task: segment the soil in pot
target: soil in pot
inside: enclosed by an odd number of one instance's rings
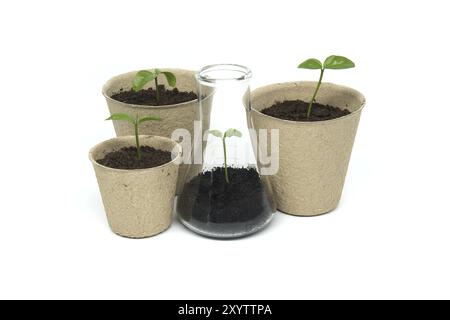
[[[112,95],[111,98],[118,101],[129,104],[152,106],[163,105],[169,105],[181,103],[191,101],[197,99],[197,94],[193,92],[181,92],[176,88],[172,89],[168,89],[163,85],[159,85],[159,103],[157,103],[156,95],[156,91],[152,88],[141,90],[136,92],[132,90],[128,91],[124,91],[122,88],[118,93]]]
[[[203,234],[221,238],[229,238],[242,236],[253,233],[252,231],[260,228],[270,220],[273,211],[270,204],[266,191],[258,173],[254,168],[228,168],[230,184],[225,181],[224,168],[215,168],[214,170],[205,172],[192,179],[185,187],[183,193],[180,197],[178,204],[181,218]]]
[[[95,160],[100,164],[104,166],[116,169],[130,170],[137,169],[144,169],[156,167],[163,165],[172,161],[172,157],[171,152],[160,150],[147,146],[141,146],[141,159],[138,159],[137,154],[137,147],[125,147],[117,151],[111,152],[105,155],[104,159]]]
[[[282,102],[277,102],[272,106],[261,111],[263,114],[284,120],[309,122],[329,120],[339,118],[350,114],[349,110],[317,103],[313,103],[311,114],[309,118],[307,116],[307,112],[309,103],[301,100],[287,100]]]

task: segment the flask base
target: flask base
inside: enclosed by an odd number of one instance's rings
[[[232,230],[224,231],[221,232],[216,229],[216,231],[212,231],[211,228],[202,228],[183,220],[180,216],[179,220],[186,228],[195,233],[208,238],[222,240],[227,240],[243,238],[254,234],[264,229],[269,225],[273,217],[273,213],[270,218],[266,220],[263,224],[256,225],[249,229],[244,231],[237,231],[233,232]]]

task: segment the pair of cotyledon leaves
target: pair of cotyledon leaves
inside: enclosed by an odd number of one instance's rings
[[[306,60],[299,65],[298,68],[309,69],[346,69],[355,67],[355,64],[349,59],[345,57],[341,56],[332,55],[327,58],[323,63],[317,59],[314,58]]]
[[[170,72],[166,71],[161,71],[158,69],[154,69],[153,71],[145,70],[139,71],[136,75],[133,82],[133,90],[135,91],[139,91],[143,89],[145,85],[151,81],[156,80],[159,75],[163,74],[165,77],[169,86],[171,87],[175,87],[176,85],[176,78],[174,74]]]
[[[242,137],[242,133],[239,131],[235,129],[228,129],[224,135],[221,131],[217,130],[209,130],[208,133],[222,139],[232,137]]]

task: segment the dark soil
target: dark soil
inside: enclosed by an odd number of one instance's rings
[[[171,153],[167,151],[158,150],[151,147],[145,146],[140,147],[141,153],[141,159],[137,158],[137,147],[124,147],[118,151],[112,152],[108,154],[102,159],[96,161],[100,164],[104,166],[116,169],[126,169],[124,170],[143,169],[157,167],[172,161]]]
[[[224,177],[224,168],[217,168],[212,171],[205,172],[192,179],[185,187],[183,193],[180,197],[178,204],[178,210],[183,219],[199,229],[222,235],[228,235],[250,233],[252,229],[255,229],[262,225],[270,218],[273,211],[265,189],[262,183],[258,173],[254,168],[248,169],[229,168],[228,171],[230,183],[227,184]]]
[[[277,102],[269,108],[263,109],[261,113],[284,120],[311,122],[329,120],[339,118],[350,114],[349,110],[317,103],[313,103],[311,115],[307,119],[307,111],[309,103],[299,100],[288,100],[281,102]]]
[[[159,85],[158,88],[159,88],[160,100],[158,105],[156,98],[156,91],[152,88],[147,89],[136,92],[132,90],[128,91],[121,89],[119,93],[112,95],[111,98],[118,101],[130,104],[150,106],[164,105],[168,105],[181,103],[191,101],[197,99],[197,94],[193,92],[181,92],[176,88],[167,90],[164,85]]]

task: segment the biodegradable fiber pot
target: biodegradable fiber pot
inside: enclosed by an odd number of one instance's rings
[[[144,238],[158,234],[166,230],[171,224],[178,169],[177,162],[181,155],[181,146],[167,138],[155,136],[140,136],[141,146],[149,146],[161,150],[172,152],[172,161],[161,166],[147,169],[131,170],[119,170],[100,165],[96,160],[102,159],[108,153],[119,150],[124,147],[135,146],[135,136],[128,136],[108,140],[94,147],[89,153],[89,157],[94,167],[109,224],[113,232],[124,237],[135,238]]]
[[[157,122],[155,121],[144,123],[140,126],[140,133],[144,135],[156,135],[171,138],[173,132],[177,129],[187,129],[193,138],[194,136],[194,121],[201,119],[198,113],[198,99],[182,103],[170,105],[152,106],[144,106],[125,103],[112,99],[111,96],[117,93],[122,89],[127,91],[132,89],[133,80],[137,72],[135,71],[116,76],[108,81],[103,88],[103,94],[105,97],[111,114],[116,113],[127,113],[140,116],[140,117],[149,115],[158,116],[163,120]],[[197,93],[197,82],[194,71],[178,69],[160,69],[172,72],[177,78],[177,87],[179,91],[193,92]],[[122,121],[114,121],[114,127],[118,137],[132,135],[134,134],[133,127],[126,122]],[[180,179],[177,193],[181,192],[183,187],[187,168],[187,165],[180,165]],[[159,84],[164,85],[168,88],[165,77],[159,77]],[[209,118],[209,108],[204,108],[202,117]],[[152,81],[143,89],[154,88],[154,81]]]
[[[316,122],[300,122],[283,120],[265,115],[261,111],[272,106],[275,102],[289,100],[298,100],[309,101],[313,94],[317,82],[291,82],[271,85],[256,89],[251,94],[252,107],[251,116],[255,129],[269,129],[269,143],[270,141],[270,129],[279,129],[279,170],[277,174],[270,177],[274,191],[279,210],[286,213],[302,216],[311,216],[323,214],[331,211],[337,207],[341,197],[348,166],[361,112],[365,104],[365,97],[357,91],[350,88],[328,83],[322,83],[316,102],[347,109],[352,113],[338,119]]]
[[[144,135],[158,135],[170,138],[174,130],[180,128],[184,128],[193,133],[194,121],[198,119],[197,113],[198,107],[198,99],[182,103],[170,105],[152,106],[144,106],[125,103],[112,99],[111,96],[117,93],[122,89],[128,91],[132,89],[133,80],[137,71],[116,76],[108,81],[103,88],[103,94],[105,97],[111,114],[116,113],[129,113],[135,115],[143,116],[152,115],[161,117],[162,121],[158,122],[144,123],[140,128],[140,132]],[[177,83],[176,87],[180,91],[193,92],[197,93],[197,84],[194,71],[178,69],[161,69],[172,72],[177,77]],[[134,134],[133,127],[122,121],[114,121],[114,126],[117,136],[126,136]],[[164,85],[169,88],[165,77],[158,77],[159,85]],[[154,88],[154,81],[152,81],[143,89]]]

